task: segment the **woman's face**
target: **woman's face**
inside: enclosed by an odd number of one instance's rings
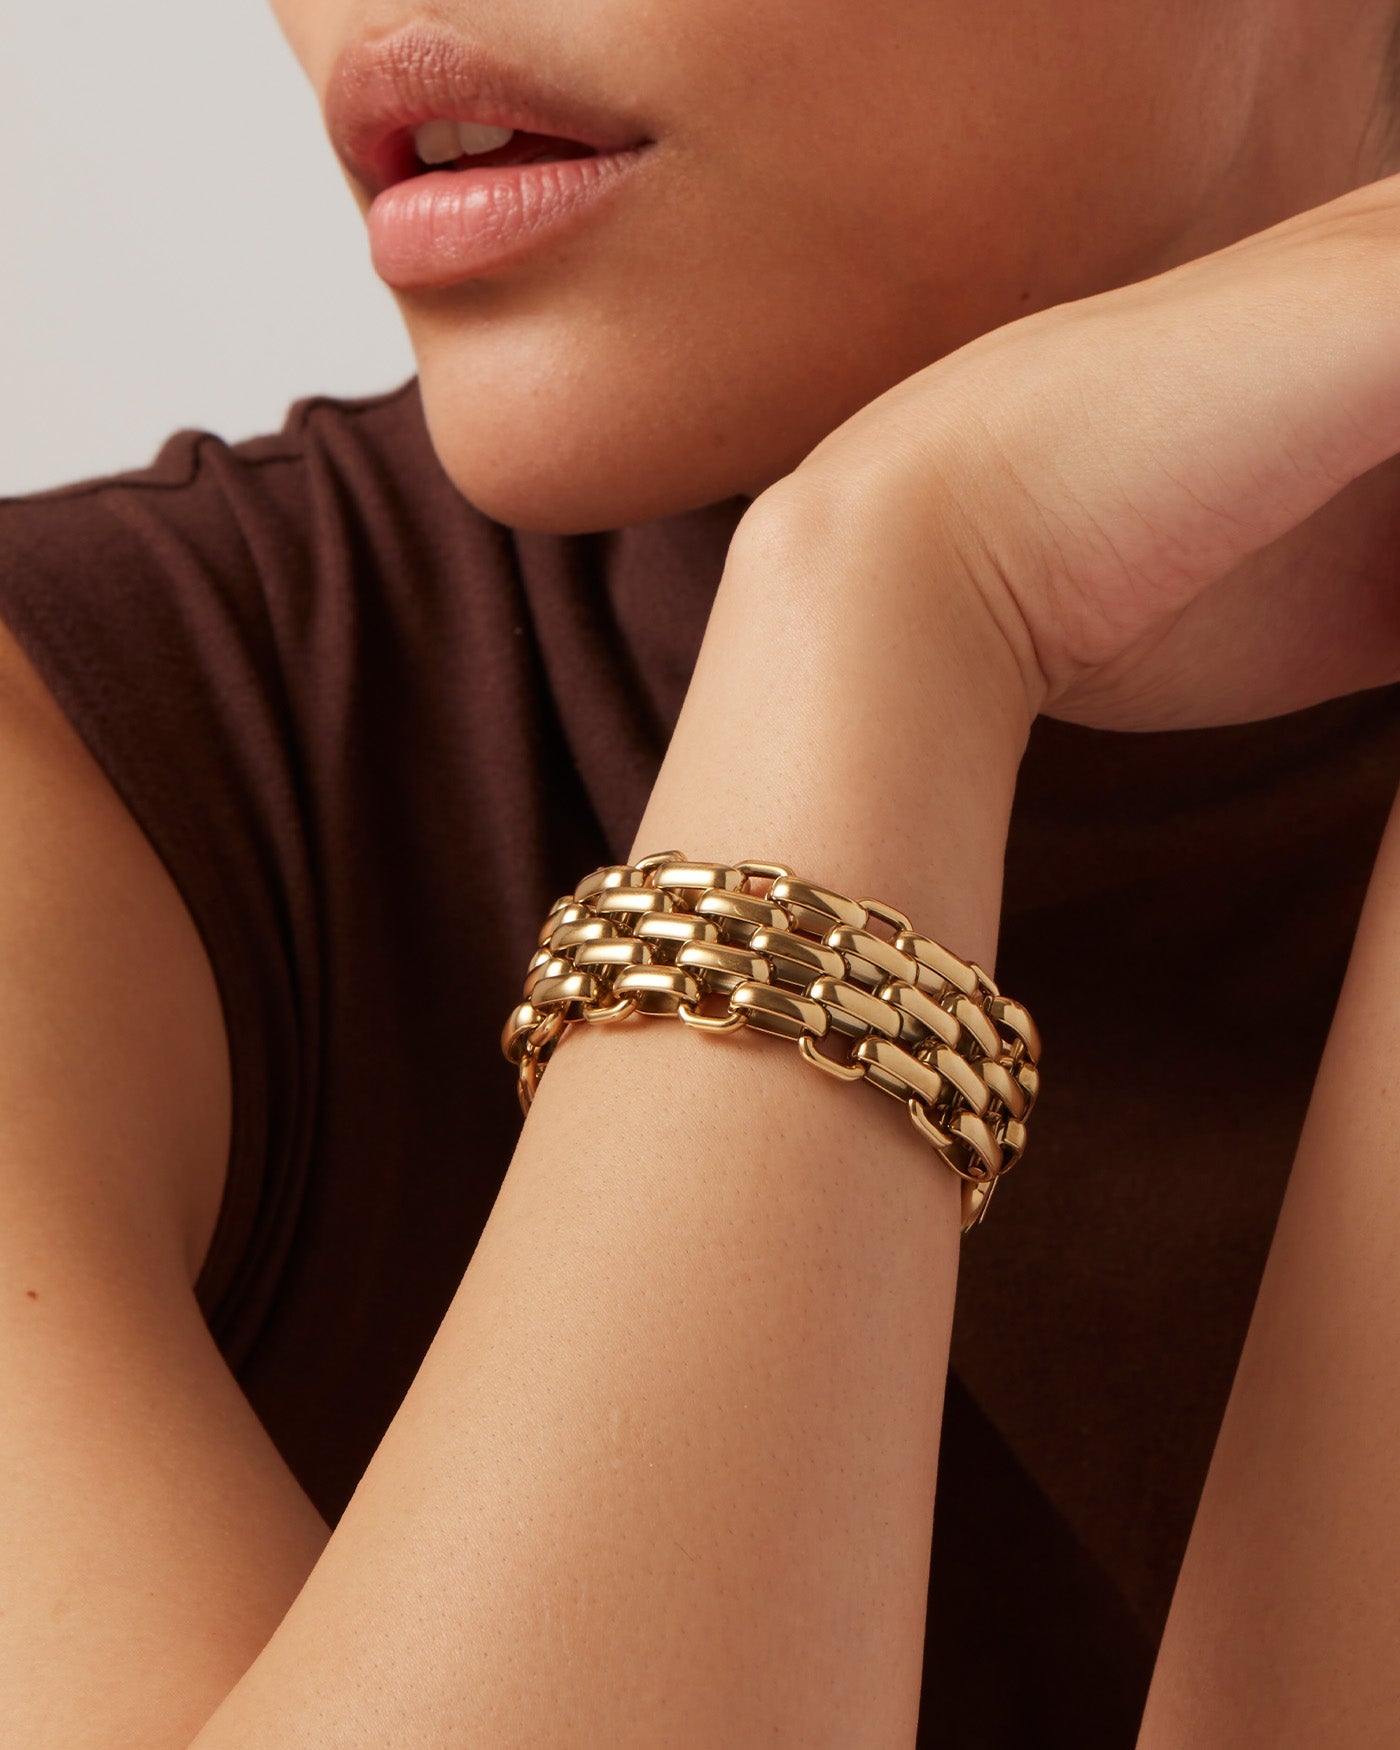
[[[273,0],[278,19],[323,105],[342,51],[423,23],[448,30],[654,141],[625,180],[577,224],[514,261],[443,286],[395,291],[414,348],[432,440],[451,479],[485,513],[518,527],[573,532],[615,527],[758,491],[792,469],[829,430],[895,381],[1016,316],[1163,270],[1341,191],[1327,180],[1355,146],[1361,111],[1277,117],[1282,37],[1303,62],[1297,1],[1282,32],[1279,0],[995,0],[368,0]],[[351,181],[364,211],[371,195]]]

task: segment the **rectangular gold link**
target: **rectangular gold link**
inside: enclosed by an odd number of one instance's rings
[[[772,977],[807,986],[820,977],[845,978],[846,962],[836,950],[786,930],[765,929],[755,932],[748,945],[754,953],[762,954],[770,964]]]
[[[746,879],[744,872],[731,866],[676,863],[658,866],[652,870],[652,884],[661,890],[692,889],[704,890],[715,889],[730,891],[740,889]]]
[[[782,907],[764,898],[721,891],[711,891],[696,901],[693,909],[696,914],[712,919],[717,923],[722,941],[747,945],[757,929],[787,930],[792,920]]]
[[[940,1046],[927,1053],[934,1066],[963,1097],[976,1114],[985,1113],[990,1102],[989,1091],[981,1076],[959,1053],[946,1046]]]
[[[936,999],[945,987],[943,980],[965,994],[972,995],[978,987],[977,975],[969,965],[943,946],[916,932],[899,932],[895,945],[918,962],[922,970],[912,981]]]
[[[889,979],[895,978],[914,983],[919,964],[912,957],[885,939],[867,930],[840,925],[827,932],[827,944],[845,957],[848,980],[873,990]]]
[[[741,981],[767,982],[769,968],[762,956],[738,947],[720,943],[696,942],[682,946],[676,954],[676,965],[693,971],[708,989],[727,994]]]
[[[816,980],[811,987],[809,995],[828,1009],[831,1025],[842,1032],[861,1038],[874,1032],[891,1040],[897,1039],[901,1030],[901,1015],[893,1006],[855,985],[841,979],[823,977]]]
[[[945,1127],[949,1133],[962,1138],[974,1152],[976,1157],[971,1164],[981,1166],[993,1174],[999,1172],[1004,1164],[1003,1150],[991,1128],[983,1118],[970,1111],[960,1110],[951,1114]]]
[[[1022,1040],[1031,1059],[1038,1060],[1041,1054],[1041,1040],[1039,1032],[1028,1011],[1021,1003],[998,995],[987,1002],[987,1012],[996,1023]]]
[[[615,865],[600,868],[583,877],[574,890],[573,897],[579,901],[593,901],[596,895],[618,887],[645,885],[645,872],[638,871],[627,865]]]
[[[502,1030],[501,1039],[503,1053],[512,1062],[518,1064],[528,1047],[529,1039],[540,1020],[539,1013],[528,1003],[521,1003],[513,1009]]]
[[[829,1025],[828,1012],[820,1003],[800,994],[762,983],[745,983],[735,987],[729,998],[731,1009],[744,1012],[749,1025],[759,1030],[794,1040],[806,1034],[818,1039],[825,1036]]]
[[[894,1042],[871,1035],[857,1044],[851,1056],[866,1065],[866,1079],[896,1098],[905,1099],[913,1094],[933,1108],[946,1098],[947,1086],[942,1076],[933,1068]]]
[[[542,944],[546,943],[555,928],[562,924],[566,924],[591,915],[589,908],[580,902],[576,902],[568,895],[562,900],[556,902],[541,928],[537,940]]]
[[[531,991],[529,999],[533,1007],[542,1008],[560,1001],[576,1001],[593,1002],[598,995],[599,985],[597,978],[585,972],[571,972],[557,977],[541,978]]]
[[[719,932],[715,923],[703,917],[681,911],[645,915],[639,920],[635,932],[638,938],[648,941],[683,943],[690,942],[718,942]]]
[[[877,993],[906,1018],[900,1033],[900,1043],[907,1047],[921,1045],[930,1037],[955,1048],[961,1036],[961,1024],[950,1013],[914,984],[901,980],[891,980]]]
[[[999,1057],[1004,1049],[1000,1036],[992,1022],[973,999],[961,995],[950,1005],[951,1011],[975,1042],[980,1052],[989,1057]]]
[[[1007,1065],[987,1059],[978,1064],[978,1071],[992,1093],[999,1097],[1013,1118],[1022,1119],[1030,1106],[1027,1096]]]
[[[770,886],[769,897],[786,907],[798,927],[823,935],[834,925],[840,924],[863,929],[869,920],[865,908],[856,901],[827,889],[795,878],[778,878]]]
[[[666,893],[649,888],[624,888],[610,888],[599,893],[591,902],[595,913],[606,916],[634,917],[672,910],[672,900]]]
[[[1027,1134],[1024,1124],[1014,1119],[1009,1119],[1005,1124],[1002,1137],[1003,1161],[1003,1171],[1007,1170],[1023,1155],[1026,1146]]]
[[[865,907],[869,916],[885,921],[896,933],[910,931],[913,927],[912,922],[904,912],[885,902],[866,896],[860,901]]]
[[[550,954],[545,960],[528,972],[522,987],[522,994],[525,1000],[534,1002],[534,994],[541,980],[565,975],[572,970],[571,963],[567,960]]]
[[[635,997],[639,1011],[655,1014],[675,1014],[681,1000],[693,1005],[697,1003],[701,994],[699,985],[695,978],[675,967],[658,965],[630,968],[618,975],[612,987],[617,998]]]
[[[580,920],[557,926],[549,941],[551,951],[561,954],[582,944],[616,937],[618,933],[617,927],[607,918],[588,916]]]
[[[646,965],[651,963],[651,950],[645,942],[630,937],[615,937],[610,940],[601,940],[585,943],[575,950],[571,957],[576,967]]]

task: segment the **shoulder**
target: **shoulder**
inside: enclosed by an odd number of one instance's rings
[[[226,1042],[215,983],[197,931],[167,870],[9,629],[0,621],[0,1124],[5,1228],[35,1241],[88,1251],[93,1262],[118,1266],[117,1256],[98,1258],[103,1245],[131,1247],[128,1262],[184,1271],[191,1286],[218,1209],[228,1148],[229,1096]],[[101,1214],[101,1225],[90,1225],[84,1211]]]
[[[417,499],[397,484],[423,475],[430,450],[414,383],[354,402],[317,395],[294,404],[281,430],[235,443],[198,429],[173,433],[148,465],[0,500],[0,1013],[28,1039],[66,1028],[59,1066],[64,1085],[104,1086],[116,1104],[144,1089],[150,1107],[92,1114],[94,1146],[104,1122],[147,1143],[120,1174],[130,1197],[169,1214],[211,1312],[249,1264],[269,1191],[286,1188],[300,1062],[316,1049],[304,994],[316,986],[318,941],[305,817],[308,719],[336,709],[335,687],[354,692],[322,630],[366,554],[387,538],[414,544],[412,531],[380,532],[395,519],[412,525]],[[0,1060],[23,1079],[47,1074],[0,1035]]]
[[[200,1056],[179,1079],[200,1110],[170,1115],[185,1137],[160,1175],[175,1205],[211,1327],[236,1349],[257,1274],[301,1197],[322,1050],[326,885],[351,866],[343,838],[366,813],[372,785],[392,786],[393,772],[434,764],[416,753],[460,746],[462,713],[486,708],[458,674],[471,675],[484,643],[507,644],[496,617],[515,563],[513,537],[458,495],[435,459],[414,379],[384,395],[352,400],[316,395],[294,403],[281,429],[234,443],[198,429],[175,432],[147,466],[0,500],[0,839],[23,843],[7,826],[40,808],[27,868],[43,870],[39,888],[87,912],[71,927],[53,915],[44,934],[63,948],[69,992],[85,990],[83,970],[115,916],[130,922],[128,982],[173,1029],[170,1043]],[[447,672],[413,713],[393,709],[406,687],[429,688],[415,659],[429,651]],[[82,997],[99,1038],[116,1037],[112,1014]],[[348,747],[373,748],[373,758],[346,757]]]

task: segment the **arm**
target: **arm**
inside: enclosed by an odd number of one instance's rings
[[[1169,1616],[1139,1741],[1140,1750],[1232,1750],[1243,1745],[1338,1750],[1393,1744],[1400,1729],[1400,1490],[1400,1119],[1400,801],[1396,798],[1376,863],[1249,1330]]]
[[[229,1090],[219,998],[196,931],[164,867],[5,630],[0,629],[0,1615],[0,1742],[33,1750],[172,1750],[187,1740],[270,1635],[329,1534],[246,1403],[209,1336],[193,1292],[227,1144]]]
[[[884,1745],[912,1741],[918,1709],[937,1447],[958,1245],[956,1181],[892,1102],[813,1072],[784,1041],[704,1038],[656,1018],[577,1031],[552,1059],[476,1252],[415,1381],[310,1578],[271,1641],[196,1740],[198,1750],[515,1743]],[[697,857],[777,856],[811,876],[904,906],[928,932],[992,970],[1007,818],[1028,719],[1005,709],[1007,672],[983,663],[975,612],[934,628],[838,559],[842,544],[757,537],[748,518],[732,548],[682,715],[630,854],[677,846]]]
[[[198,1748],[531,1740],[732,1743],[785,1732],[805,1741],[882,1743],[914,1731],[938,1427],[955,1262],[954,1182],[887,1105],[802,1071],[777,1040],[695,1040],[682,1027],[648,1021],[566,1041],[549,1070],[476,1253],[420,1371],[319,1563],[270,1643],[198,1737]],[[958,952],[993,970],[1006,824],[1030,715],[1048,705],[1071,720],[1130,730],[1249,721],[1394,678],[1400,654],[1391,588],[1310,566],[1301,524],[1400,450],[1394,237],[1400,178],[1391,178],[1169,273],[1006,325],[893,386],[832,431],[773,492],[801,478],[797,523],[744,518],[660,781],[630,850],[779,858],[819,879],[901,905]],[[844,516],[858,499],[878,527]]]

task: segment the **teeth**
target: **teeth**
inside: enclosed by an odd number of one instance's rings
[[[445,119],[435,119],[421,125],[414,133],[415,150],[420,160],[429,165],[451,163],[464,154],[478,155],[497,149],[512,138],[513,130],[505,128]]]
[[[458,122],[457,130],[461,151],[468,154],[480,154],[502,147],[512,138],[514,130],[507,128],[463,122]]]
[[[450,120],[438,119],[422,124],[416,131],[414,137],[415,148],[419,159],[428,164],[452,163],[463,151],[458,138],[458,124]]]

